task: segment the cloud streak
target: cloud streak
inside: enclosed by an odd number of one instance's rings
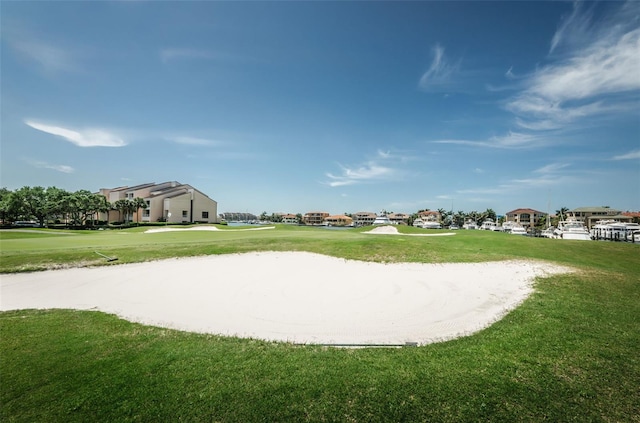
[[[220,145],[221,142],[213,140],[202,138],[186,136],[179,136],[175,137],[166,138],[170,141],[180,144],[194,146],[209,146]]]
[[[75,169],[73,167],[66,165],[60,165],[50,164],[46,162],[42,161],[30,160],[26,160],[30,165],[37,168],[49,169],[64,173],[70,174],[75,172]]]
[[[58,126],[44,124],[31,120],[24,120],[25,124],[37,130],[50,134],[58,136],[75,145],[81,147],[121,147],[128,144],[117,135],[108,131],[101,129],[86,129],[78,131]]]
[[[637,74],[640,69],[640,29],[625,22],[620,22],[615,25],[601,29],[592,28],[593,35],[586,44],[569,53],[567,57],[557,62],[543,67],[528,77],[523,91],[508,101],[506,108],[517,116],[517,125],[532,130],[542,130],[557,129],[590,117],[633,110],[631,101],[625,107],[624,96],[640,91],[640,79]],[[569,32],[587,35],[585,29],[590,19],[580,15],[580,6],[577,2],[573,14],[556,33],[552,42],[552,51],[567,37]]]
[[[431,141],[431,143],[464,145],[474,147],[505,149],[522,149],[538,147],[546,145],[550,142],[549,138],[531,134],[509,131],[507,134],[499,136],[493,136],[485,140],[446,139]]]
[[[453,76],[459,71],[459,64],[452,64],[445,58],[445,50],[441,45],[436,45],[433,49],[433,59],[429,68],[422,76],[419,82],[419,86],[424,89],[428,89],[436,87],[449,85],[453,80]]]
[[[66,50],[45,42],[30,40],[14,40],[9,43],[15,51],[24,57],[39,64],[45,71],[52,72],[74,72],[78,71],[78,65],[75,61],[72,54]]]
[[[640,159],[640,150],[634,150],[636,151],[631,151],[625,154],[619,155],[613,157],[612,160],[635,160]]]
[[[398,157],[389,152],[379,150],[375,158],[364,163],[358,166],[352,167],[338,164],[341,169],[341,174],[335,175],[332,173],[325,173],[328,179],[325,183],[331,187],[337,187],[360,184],[396,180],[402,177],[403,173],[401,170],[392,166],[393,162],[406,161],[407,157]]]

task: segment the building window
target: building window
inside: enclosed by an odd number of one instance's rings
[[[187,218],[188,216],[188,211],[184,210],[182,212],[182,216],[183,218]]]
[[[148,209],[144,209],[143,212],[142,216],[145,217],[149,217],[150,215],[150,211]]]
[[[209,214],[208,211],[203,211],[202,213],[202,217],[203,219],[207,219],[209,218]]]

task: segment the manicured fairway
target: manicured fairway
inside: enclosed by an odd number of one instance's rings
[[[576,268],[578,272],[538,280],[535,293],[523,305],[489,328],[473,336],[417,348],[385,349],[342,349],[284,344],[194,334],[134,324],[97,312],[30,310],[0,313],[0,420],[6,421],[501,421],[640,421],[640,245],[527,238],[492,232],[462,231],[447,237],[370,236],[359,230],[338,231],[278,226],[275,230],[250,232],[192,232],[145,234],[143,229],[62,233],[0,232],[0,269],[10,272],[84,264],[109,265],[169,257],[251,251],[310,251],[339,257],[386,262],[473,262],[523,258],[544,260]],[[109,263],[94,252],[118,257],[118,261]]]

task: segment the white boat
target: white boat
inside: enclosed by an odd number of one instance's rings
[[[380,215],[378,216],[377,216],[373,223],[373,225],[390,225],[394,223],[386,216],[388,215]]]
[[[551,238],[555,238],[554,235],[554,227],[549,227],[540,232],[542,237]]]
[[[527,235],[527,231],[522,225],[516,224],[512,226],[509,232],[510,234],[517,235]]]
[[[558,222],[558,227],[554,231],[555,237],[558,238],[568,240],[592,240],[591,235],[583,223],[574,219],[569,219]]]
[[[438,222],[434,220],[422,219],[423,218],[418,218],[413,222],[413,226],[425,229],[442,229],[442,225]]]
[[[506,233],[510,233],[514,227],[518,225],[516,222],[510,221],[506,221],[497,229],[499,230]]]
[[[640,233],[640,224],[628,222],[610,221],[599,221],[592,227],[590,232],[592,239],[637,242],[636,236]]]
[[[483,222],[479,229],[484,230],[497,231],[498,227],[495,221],[494,221],[490,218],[486,218]]]
[[[478,227],[476,222],[472,220],[467,220],[463,225],[463,229],[472,230],[474,230],[478,228]]]

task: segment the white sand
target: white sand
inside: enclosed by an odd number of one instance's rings
[[[94,268],[82,268],[0,276],[0,310],[64,308],[110,312],[131,321],[189,331],[301,343],[336,344],[402,344],[409,342],[424,344],[453,338],[475,332],[493,323],[518,305],[531,293],[533,278],[571,270],[546,263],[522,261],[514,261],[473,264],[384,264],[345,260],[311,253],[293,252],[263,252],[168,260]]]
[[[189,231],[221,231],[220,229],[214,226],[193,226],[195,227],[182,228],[168,227],[156,228],[147,230],[143,233],[161,233],[166,232]],[[262,230],[275,229],[275,226],[261,226],[259,227],[251,228],[229,229],[225,229],[222,231],[251,231]]]

